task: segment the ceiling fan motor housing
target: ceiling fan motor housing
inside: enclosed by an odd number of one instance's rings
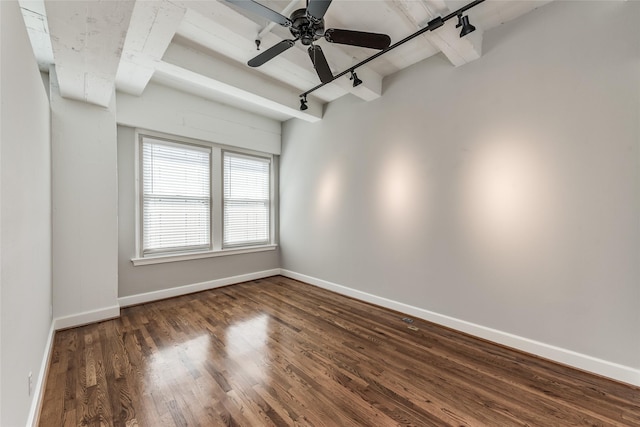
[[[317,20],[313,20],[308,17],[305,9],[298,9],[291,14],[290,19],[292,23],[291,27],[289,28],[291,33],[296,39],[300,39],[301,43],[307,47],[324,35],[324,19]]]

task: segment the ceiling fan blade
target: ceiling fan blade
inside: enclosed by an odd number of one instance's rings
[[[308,0],[308,3],[306,11],[307,15],[318,21],[322,19],[331,3],[331,0]]]
[[[266,50],[260,54],[248,61],[248,65],[252,67],[258,67],[282,53],[295,45],[295,40],[284,40]]]
[[[288,27],[292,25],[292,23],[290,19],[271,9],[263,5],[252,0],[225,0],[228,2],[254,13],[283,26]]]
[[[309,47],[308,52],[311,59],[318,75],[322,83],[327,83],[331,82],[334,78],[332,72],[324,55],[320,46],[313,45]]]
[[[326,30],[324,36],[327,41],[333,43],[343,44],[369,48],[376,49],[384,49],[390,46],[391,40],[389,36],[385,34],[373,33],[331,28]]]

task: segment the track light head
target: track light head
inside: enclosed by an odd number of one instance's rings
[[[457,25],[456,24],[456,28],[461,27],[462,27],[460,34],[461,38],[467,35],[476,30],[475,26],[474,26],[470,24],[468,15],[464,17],[461,13],[458,17],[459,21]]]
[[[308,108],[306,95],[304,96],[302,96],[300,100],[300,110],[303,111],[307,110]]]
[[[350,80],[353,80],[353,87],[356,87],[363,83],[363,81],[359,79],[357,75],[354,70],[351,70],[351,75]]]

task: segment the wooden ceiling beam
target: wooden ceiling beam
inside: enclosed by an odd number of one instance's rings
[[[442,52],[454,66],[459,66],[480,58],[482,53],[482,29],[476,24],[476,31],[460,39],[460,30],[456,28],[457,20],[450,20],[435,31],[426,33],[421,36],[431,44]],[[403,16],[405,20],[417,29],[425,27],[429,21],[438,16],[445,16],[451,12],[445,0],[385,0],[392,3],[392,9]]]
[[[44,72],[48,72],[51,65],[54,65],[54,59],[45,7],[44,0],[19,0],[20,7],[34,53],[40,70]]]
[[[315,122],[322,118],[322,104],[318,101],[311,98],[307,101],[308,110],[300,111],[300,98],[297,90],[267,76],[254,74],[245,66],[236,64],[222,58],[215,58],[180,44],[172,43],[167,50],[163,59],[157,66],[156,76],[162,83],[184,89],[186,81],[191,87],[196,86],[208,91],[214,91],[224,96],[254,105],[255,107],[268,109],[292,117],[296,117],[306,121]]]
[[[107,108],[114,93],[115,78],[135,2],[131,0],[100,1],[96,0],[63,1],[47,0],[45,5],[51,37],[52,47],[61,95],[67,98],[76,99]]]
[[[121,61],[116,76],[116,86],[118,90],[137,96],[141,95],[154,73],[157,64],[161,59],[174,36],[184,16],[186,10],[170,1],[166,0],[159,1],[136,1],[125,41]]]

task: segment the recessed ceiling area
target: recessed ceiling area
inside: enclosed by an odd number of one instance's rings
[[[364,83],[354,88],[347,74],[310,94],[306,111],[299,110],[299,94],[320,84],[305,47],[299,43],[258,68],[247,67],[246,62],[258,54],[255,41],[259,38],[261,52],[291,36],[289,30],[226,1],[87,1],[20,0],[20,5],[40,68],[46,72],[55,64],[62,96],[102,106],[107,106],[115,89],[136,96],[141,95],[150,81],[155,82],[281,121],[296,117],[311,122],[322,119],[323,105],[349,93],[368,102],[382,96],[383,78],[437,54],[443,54],[455,68],[481,57],[483,32],[544,5],[550,1],[487,1],[468,11],[468,17],[477,30],[461,39],[454,19],[434,31],[425,33],[357,69],[357,75]],[[470,2],[437,0],[360,0],[332,2],[325,16],[325,28],[336,28],[388,34],[394,43],[417,31],[435,17],[444,16]],[[334,75],[371,56],[376,50],[332,43],[321,39],[316,42],[321,46]],[[293,10],[305,7],[305,0],[265,0],[260,3],[287,17]]]

